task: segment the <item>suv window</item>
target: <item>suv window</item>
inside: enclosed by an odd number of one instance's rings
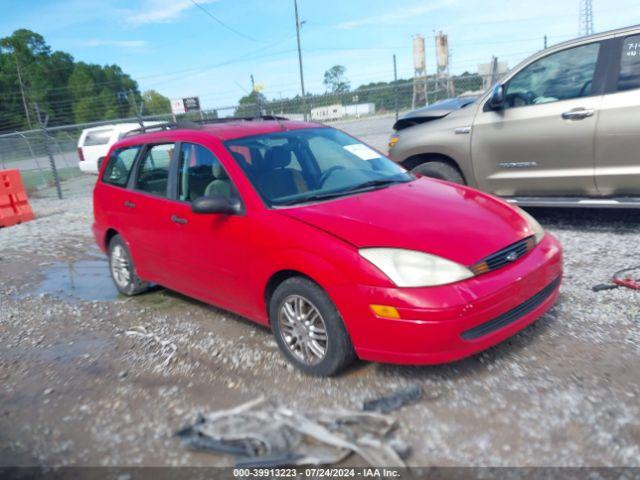
[[[141,148],[141,146],[135,146],[133,147],[122,148],[113,152],[109,159],[102,178],[102,182],[123,187],[125,187],[128,181],[129,175],[137,155]]]
[[[111,138],[113,131],[112,129],[105,129],[89,132],[88,132],[83,142],[83,146],[93,146],[104,145],[108,144]]]
[[[621,61],[621,68],[618,83],[618,90],[622,91],[640,88],[640,35],[635,35],[637,36],[628,37],[624,40]]]
[[[505,94],[507,107],[514,107],[537,104],[541,104],[583,97],[591,95],[591,89],[599,51],[600,43],[593,43],[561,51],[547,56],[527,66],[513,77],[508,83]]]
[[[227,173],[218,159],[211,151],[204,147],[196,144],[182,143],[179,155],[179,183],[178,194],[181,201],[192,201],[202,196],[222,195],[230,200],[237,195],[232,183]]]
[[[142,160],[138,169],[138,174],[136,184],[136,189],[145,192],[155,195],[165,197],[167,196],[167,189],[170,164],[174,148],[174,144],[162,144],[149,147]]]

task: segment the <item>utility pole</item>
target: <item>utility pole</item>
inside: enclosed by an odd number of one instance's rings
[[[592,0],[580,0],[579,17],[579,36],[585,36],[592,35],[594,31],[593,11]]]
[[[251,85],[251,91],[254,92],[255,90],[255,83],[253,74],[250,75]]]
[[[304,84],[304,79],[302,58],[300,38],[300,30],[301,24],[299,20],[299,16],[298,9],[297,0],[294,0],[295,20],[296,24],[296,28],[297,44],[299,65],[302,100],[302,108],[305,121],[307,117],[306,110],[306,96]]]
[[[14,48],[14,56],[16,64],[17,73],[23,104],[28,125],[30,130],[33,128],[31,123],[30,116],[27,104],[22,80],[21,73],[18,60],[17,52]]]
[[[548,45],[547,39],[547,35],[545,33],[544,38],[544,49],[547,49]]]
[[[399,107],[398,96],[397,73],[397,69],[396,56],[397,55],[393,54],[393,59],[394,81],[394,91],[395,115],[395,119],[397,122],[399,115]]]

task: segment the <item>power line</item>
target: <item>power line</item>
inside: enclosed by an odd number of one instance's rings
[[[262,41],[254,38],[239,31],[225,23],[219,19],[201,5],[194,0],[190,0],[192,3],[208,16],[223,27],[241,37],[254,42],[265,43]]]

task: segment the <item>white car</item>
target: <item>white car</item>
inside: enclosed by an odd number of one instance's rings
[[[82,172],[87,173],[97,174],[104,158],[107,154],[112,145],[125,136],[130,131],[140,128],[139,123],[123,123],[119,124],[112,124],[89,128],[83,130],[79,139],[77,151],[79,159],[79,167]],[[144,126],[151,126],[164,122],[144,122]]]

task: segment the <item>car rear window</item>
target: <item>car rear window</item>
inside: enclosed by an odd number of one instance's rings
[[[621,62],[621,68],[618,83],[618,90],[623,91],[640,88],[640,35],[635,35],[624,39]]]
[[[102,178],[102,182],[123,187],[127,185],[128,179],[133,165],[141,146],[135,146],[119,149],[113,152],[109,159]]]
[[[111,129],[105,129],[103,130],[99,130],[88,132],[86,136],[84,141],[83,146],[93,146],[104,145],[108,144],[111,138],[113,130]]]

